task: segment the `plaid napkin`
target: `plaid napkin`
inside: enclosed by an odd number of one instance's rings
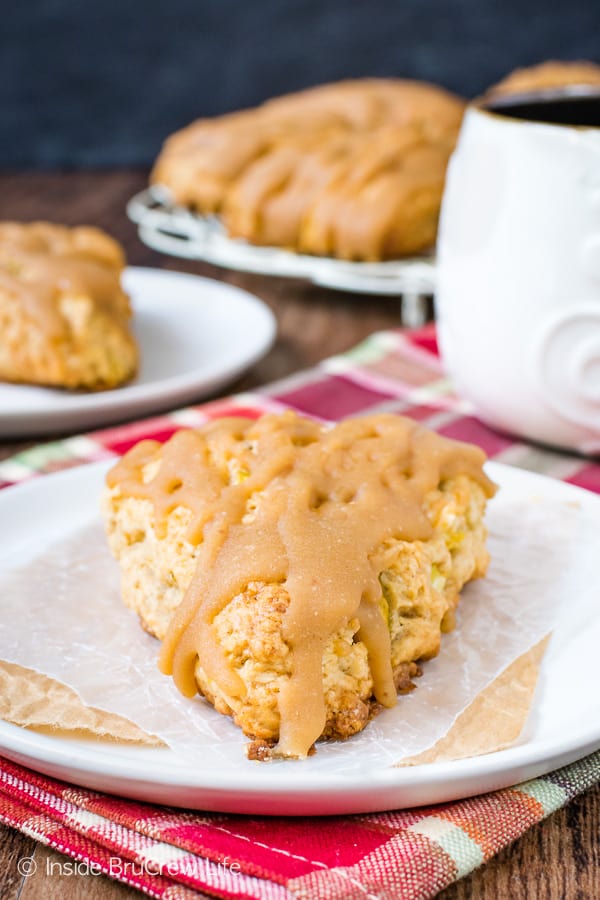
[[[512,788],[453,803],[405,811],[327,818],[264,818],[187,812],[120,799],[66,784],[0,759],[0,820],[86,865],[78,871],[103,873],[134,886],[153,897],[175,900],[208,895],[249,900],[425,900],[474,869],[537,823],[600,779],[600,751],[579,762]]]
[[[585,759],[543,777],[480,797],[422,809],[326,819],[247,818],[242,816],[193,813],[129,801],[67,785],[0,758],[0,820],[84,863],[89,871],[106,873],[155,897],[175,900],[207,894],[223,897],[268,900],[415,900],[432,896],[485,861],[533,825],[600,780],[600,750]],[[518,442],[488,429],[474,417],[469,406],[455,396],[439,362],[433,325],[414,332],[389,331],[375,334],[352,351],[253,394],[243,394],[143,421],[39,446],[0,464],[0,486],[21,482],[38,475],[121,454],[143,437],[165,440],[179,427],[193,427],[219,415],[257,415],[289,408],[326,421],[364,412],[394,412],[408,415],[443,434],[480,444],[492,458],[549,475],[600,493],[600,463]]]
[[[558,478],[600,493],[600,463],[519,442],[485,427],[474,415],[471,406],[455,396],[451,383],[444,373],[438,355],[434,324],[415,331],[388,331],[376,333],[347,353],[330,358],[314,368],[273,384],[253,393],[240,394],[200,406],[190,407],[161,416],[37,446],[0,463],[0,488],[40,475],[122,454],[140,439],[149,438],[164,441],[176,430],[183,427],[197,427],[210,419],[225,415],[258,416],[265,412],[292,408],[303,414],[326,421],[332,421],[367,412],[391,412],[410,416],[444,435],[479,444],[491,458]]]

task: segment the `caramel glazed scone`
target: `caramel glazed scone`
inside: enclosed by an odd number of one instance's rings
[[[131,310],[128,297],[121,288],[120,279],[125,264],[124,255],[118,243],[99,229],[85,226],[71,228],[44,222],[26,223],[0,222],[0,380],[76,389],[96,390],[112,388],[128,380],[135,374],[138,363],[138,350],[129,329]]]
[[[168,138],[151,175],[152,183],[166,187],[175,202],[205,214],[218,213],[230,235],[258,244],[280,246],[310,254],[369,261],[413,255],[434,245],[447,163],[456,141],[464,109],[464,101],[437,86],[409,80],[364,79],[330,84],[274,99],[256,108],[211,119],[201,119]]]
[[[329,428],[289,413],[253,419],[219,419],[196,431],[179,431],[164,445],[145,440],[130,450],[108,474],[103,508],[110,547],[120,563],[124,603],[137,612],[145,629],[163,641],[160,664],[187,697],[201,692],[221,713],[231,716],[251,739],[250,757],[305,757],[318,738],[346,738],[364,729],[374,707],[395,705],[397,692],[409,691],[421,661],[437,655],[442,633],[454,627],[454,612],[462,585],[486,572],[484,506],[495,489],[482,470],[485,454],[476,447],[443,438],[407,419],[387,414],[350,420]]]

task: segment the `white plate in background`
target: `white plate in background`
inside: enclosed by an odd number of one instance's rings
[[[266,353],[274,340],[276,329],[274,316],[265,304],[255,296],[234,286],[197,276],[148,268],[129,267],[123,275],[124,288],[130,294],[134,313],[133,330],[140,347],[141,363],[138,375],[128,384],[108,391],[85,393],[33,386],[0,383],[0,437],[9,438],[88,429],[180,406],[211,394],[238,376]]]

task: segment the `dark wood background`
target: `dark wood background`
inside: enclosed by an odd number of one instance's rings
[[[599,59],[600,4],[595,0],[487,0],[375,0],[259,0],[145,0],[141,3],[112,0],[74,2],[70,0],[31,0],[3,4],[0,46],[0,167],[30,168],[149,165],[167,134],[201,116],[210,116],[256,104],[269,97],[338,79],[377,76],[412,78],[438,83],[469,98],[478,95],[513,69],[551,59]]]
[[[105,228],[124,244],[130,263],[203,274],[238,285],[258,295],[271,307],[277,318],[279,333],[272,351],[229,389],[249,389],[312,365],[329,355],[348,349],[372,331],[399,325],[399,303],[394,300],[335,293],[300,282],[227,272],[208,265],[160,256],[141,245],[123,210],[130,196],[145,185],[146,172],[121,170],[116,172],[0,175],[0,218],[21,220],[46,219],[72,224],[90,223]],[[442,893],[443,900],[510,898],[514,900],[583,900],[600,897],[600,787],[596,787],[533,829],[483,867]],[[0,825],[0,900],[112,900],[140,895],[137,891],[100,876],[46,875],[52,862],[60,861],[59,855],[12,829]],[[23,879],[17,869],[18,860],[32,855],[37,867],[36,874]],[[0,437],[0,458],[7,456],[32,442],[3,442]]]

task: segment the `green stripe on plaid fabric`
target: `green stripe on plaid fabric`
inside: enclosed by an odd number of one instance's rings
[[[427,837],[439,845],[453,860],[456,866],[456,879],[460,878],[481,864],[485,859],[481,848],[478,843],[469,836],[462,828],[436,816],[430,816],[417,823],[409,826],[409,830]]]
[[[518,790],[522,793],[531,797],[541,805],[545,815],[548,815],[563,806],[570,799],[567,792],[563,788],[549,780],[541,780],[539,779],[519,785]]]
[[[306,415],[327,421],[369,412],[396,412],[410,416],[449,436],[478,443],[491,456],[505,462],[564,479],[600,492],[600,464],[584,461],[578,457],[542,448],[535,448],[493,431],[474,418],[470,406],[454,395],[451,383],[444,375],[436,352],[435,331],[430,325],[416,332],[390,331],[376,333],[345,354],[330,358],[314,368],[297,374],[250,394],[242,394],[202,405],[184,408],[165,415],[35,447],[0,464],[0,487],[21,482],[37,475],[122,453],[137,440],[149,436],[164,441],[175,428],[196,427],[209,418],[224,415],[258,415],[264,412],[293,408]]]

